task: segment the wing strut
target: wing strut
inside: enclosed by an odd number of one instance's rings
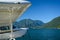
[[[10,7],[12,8],[8,8],[9,12],[10,24],[10,28],[11,32],[10,39],[8,40],[15,40],[13,33],[13,29],[12,18],[13,15],[12,15],[14,11],[14,7]]]

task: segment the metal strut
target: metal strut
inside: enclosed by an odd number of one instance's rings
[[[10,14],[9,18],[10,16],[10,28],[11,32],[10,39],[8,40],[14,40],[16,39],[12,37],[14,36],[13,33],[13,29],[12,18],[13,15],[12,14],[14,9],[13,6],[10,10],[8,7],[8,9],[10,13],[9,16]]]

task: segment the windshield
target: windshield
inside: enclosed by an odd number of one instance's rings
[[[10,27],[8,26],[2,26],[1,28],[0,26],[0,30],[10,30]],[[13,26],[13,30],[14,29],[17,27]]]
[[[2,26],[1,28],[0,26],[0,30],[9,30],[9,27],[7,26]]]

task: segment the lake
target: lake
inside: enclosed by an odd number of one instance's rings
[[[29,29],[25,35],[20,38],[16,38],[16,40],[60,40],[60,29]]]

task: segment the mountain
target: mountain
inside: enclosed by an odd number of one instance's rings
[[[26,27],[35,29],[48,28],[60,28],[60,16],[58,17],[57,17],[53,19],[49,22],[47,23],[43,23],[42,21],[38,20],[26,19],[24,19],[20,21],[15,23],[15,26],[20,27]]]
[[[24,19],[18,22],[15,22],[14,25],[18,27],[23,27],[34,28],[38,28],[44,24],[42,21],[29,19]]]
[[[43,27],[48,28],[60,28],[60,16],[53,19],[53,20],[45,24]]]
[[[39,27],[43,27],[43,29],[29,29],[26,34],[19,38],[16,39],[19,40],[48,40],[46,39],[53,40],[60,40],[59,35],[60,37],[59,33],[60,35],[60,33],[59,29],[44,29],[47,28],[60,28],[60,17],[57,17],[55,18],[49,22]],[[35,22],[40,23],[39,20],[37,21],[34,20]],[[36,26],[35,25],[35,27],[36,27]],[[48,35],[48,36],[47,37],[47,35]]]

